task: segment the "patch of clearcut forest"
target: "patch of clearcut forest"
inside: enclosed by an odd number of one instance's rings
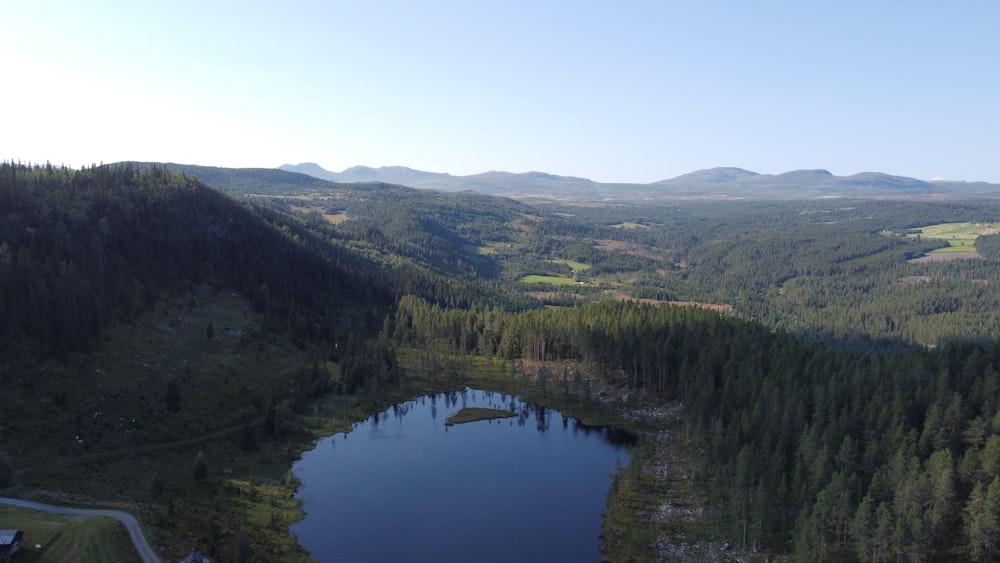
[[[0,373],[8,397],[0,417],[0,477],[6,493],[65,502],[127,507],[139,517],[163,555],[178,559],[193,547],[219,560],[307,560],[286,527],[298,515],[290,464],[312,440],[398,401],[467,384],[514,393],[595,423],[620,425],[641,437],[628,465],[615,472],[603,530],[605,557],[614,561],[791,558],[802,560],[982,560],[1000,556],[1000,345],[1000,236],[984,231],[965,241],[982,259],[924,263],[911,260],[950,245],[949,238],[905,236],[929,225],[990,223],[1000,216],[997,201],[888,201],[678,202],[667,205],[537,205],[468,193],[446,194],[381,184],[331,184],[288,172],[214,169],[208,186],[182,167],[120,164],[79,170],[2,164],[0,172]]]

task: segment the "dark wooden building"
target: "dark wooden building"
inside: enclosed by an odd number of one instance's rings
[[[209,559],[203,556],[195,550],[193,549],[190,555],[180,562],[183,563],[212,563]]]
[[[20,550],[23,545],[23,531],[19,530],[0,530],[0,561],[10,561],[13,554]]]

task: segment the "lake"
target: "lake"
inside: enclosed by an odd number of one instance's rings
[[[354,431],[325,438],[293,465],[294,474],[303,482],[297,494],[307,516],[290,528],[313,557],[321,562],[470,561],[601,561],[599,531],[615,463],[627,464],[632,435],[609,428],[588,427],[553,410],[520,401],[509,395],[469,389],[464,392],[433,395],[395,406],[355,425]],[[466,406],[511,410],[517,417],[445,426],[445,419]]]

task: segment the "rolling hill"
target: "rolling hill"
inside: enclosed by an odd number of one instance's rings
[[[494,171],[465,176],[426,172],[398,166],[375,168],[356,166],[339,173],[328,171],[313,163],[282,165],[281,170],[300,173],[335,182],[382,182],[450,192],[470,191],[519,199],[534,199],[568,201],[638,201],[649,202],[698,199],[769,199],[788,200],[818,198],[845,198],[860,199],[1000,197],[1000,185],[983,182],[927,181],[875,172],[864,172],[847,176],[836,176],[825,170],[798,170],[777,174],[762,174],[738,168],[724,167],[701,170],[649,184],[595,182],[584,178],[551,175],[540,172],[514,173]]]

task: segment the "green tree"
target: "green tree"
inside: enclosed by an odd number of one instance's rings
[[[850,526],[850,532],[859,561],[874,561],[876,552],[874,539],[875,529],[875,509],[872,497],[869,493],[858,506]]]
[[[983,448],[979,454],[979,480],[986,484],[990,482],[994,476],[1000,475],[1000,435],[992,435],[987,439]]]
[[[876,510],[876,517],[875,532],[873,536],[873,561],[881,562],[888,561],[893,548],[892,538],[895,525],[895,519],[890,508],[884,503],[880,503]]]
[[[939,450],[931,455],[926,465],[925,471],[930,482],[929,491],[929,503],[925,516],[927,520],[928,533],[940,550],[948,548],[947,540],[951,537],[952,527],[955,521],[955,499],[956,495],[954,462],[951,450]]]
[[[897,553],[907,559],[912,560],[928,552],[931,539],[924,514],[924,509],[928,503],[929,492],[925,476],[921,471],[919,459],[913,457],[909,462],[895,489],[893,511],[897,520],[893,540]]]
[[[975,559],[980,561],[989,560],[996,556],[998,543],[1000,539],[1000,475],[986,488],[981,482],[977,482],[974,486],[966,506],[965,521],[965,528],[968,552]]]

